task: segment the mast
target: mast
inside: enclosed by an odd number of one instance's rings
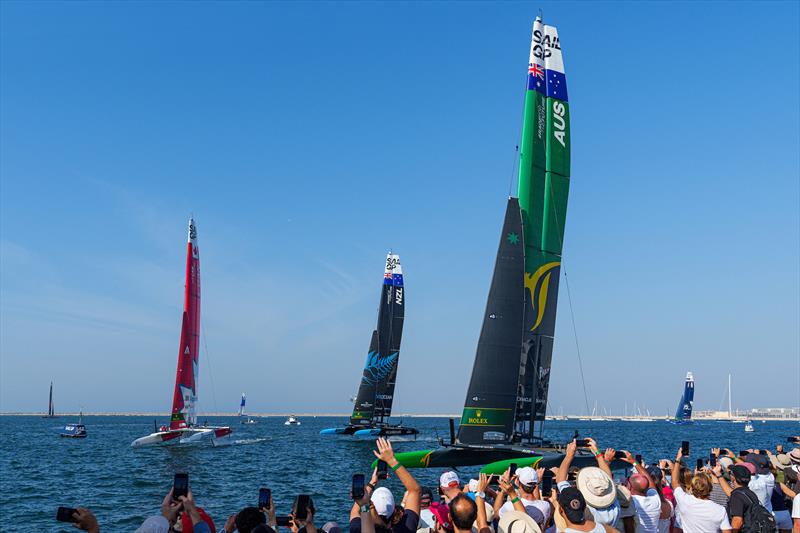
[[[568,98],[560,42],[556,27],[545,25],[538,16],[533,25],[520,152],[518,191],[525,239],[525,312],[521,360],[522,365],[516,424],[517,435],[528,439],[541,438],[546,410],[554,337],[559,279],[570,175],[570,139]]]
[[[240,406],[238,414],[240,417],[245,415],[245,409],[246,397],[245,393],[242,393],[241,398]]]
[[[508,201],[491,283],[465,404],[458,432],[458,442],[466,444],[511,443],[514,437],[513,427],[518,400],[516,392],[519,384],[520,368],[520,347],[524,313],[524,288],[522,283],[525,263],[522,221],[518,199],[511,197]]]
[[[197,243],[197,232],[193,219],[189,219],[184,305],[181,334],[171,419],[170,424],[170,429],[182,429],[197,425],[196,412],[199,358],[200,296],[200,276],[199,251]]]
[[[376,423],[383,424],[391,415],[404,319],[405,293],[402,270],[399,255],[391,253],[387,255],[378,314],[377,328],[373,331],[369,349],[350,422],[355,425],[368,425]]]
[[[732,411],[731,404],[732,400],[731,379],[731,375],[729,372],[728,379],[728,418],[731,419],[732,417]]]

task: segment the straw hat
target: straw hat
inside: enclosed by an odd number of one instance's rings
[[[792,451],[787,454],[789,457],[790,461],[794,464],[800,464],[800,448],[794,448]]]
[[[538,524],[526,513],[515,511],[507,511],[499,521],[498,528],[499,533],[542,533]]]
[[[607,507],[613,503],[617,496],[614,484],[612,480],[604,471],[597,467],[584,467],[579,472],[576,482],[576,486],[583,496],[587,504],[594,508],[603,508]]]

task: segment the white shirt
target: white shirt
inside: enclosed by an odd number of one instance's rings
[[[661,511],[661,501],[657,491],[655,489],[649,488],[645,496],[637,495],[632,495],[632,502],[636,510],[637,533],[658,533],[658,528],[659,518]]]
[[[791,515],[791,519],[800,519],[800,494],[797,494],[793,499]]]
[[[419,522],[418,529],[429,528],[435,528],[435,523],[432,512],[429,508],[421,509],[419,516],[420,518]]]
[[[520,497],[520,501],[525,508],[528,515],[536,521],[544,524],[549,513],[549,505],[548,507],[548,515],[539,506],[539,500],[528,500],[530,499]],[[498,512],[498,520],[508,511],[513,511],[514,507],[512,502],[508,499],[501,507]]]
[[[714,533],[731,528],[725,508],[711,501],[697,498],[687,493],[680,487],[674,490],[674,496],[677,504],[676,513],[679,517],[681,526],[684,533]]]
[[[754,492],[758,498],[759,502],[771,513],[773,512],[771,501],[771,496],[773,492],[775,482],[774,477],[771,473],[766,475],[762,474],[753,476],[748,484],[748,488]]]

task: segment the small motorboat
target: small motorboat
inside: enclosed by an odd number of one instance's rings
[[[289,426],[290,425],[300,425],[300,421],[294,416],[293,415],[288,417],[284,424],[285,425]]]
[[[244,425],[253,425],[257,423],[255,419],[251,418],[250,416],[246,416],[241,420],[241,424]]]
[[[755,432],[752,422],[748,420],[745,424],[744,429],[745,432]]]
[[[87,432],[85,426],[82,422],[82,410],[79,415],[79,420],[77,424],[69,424],[65,425],[60,434],[61,437],[72,438],[87,438]]]

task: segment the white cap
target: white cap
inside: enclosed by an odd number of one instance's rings
[[[377,514],[384,517],[389,517],[394,513],[395,504],[393,496],[390,490],[384,487],[377,487],[371,496],[371,501],[375,507]]]
[[[470,479],[468,483],[468,488],[470,492],[476,492],[478,491],[479,481],[476,479]]]
[[[440,477],[440,486],[443,488],[449,488],[453,486],[458,487],[460,486],[460,481],[458,475],[453,471],[448,471],[443,473]]]
[[[534,484],[539,482],[539,478],[537,472],[533,468],[529,467],[522,467],[517,470],[516,474],[521,485],[530,486]]]

